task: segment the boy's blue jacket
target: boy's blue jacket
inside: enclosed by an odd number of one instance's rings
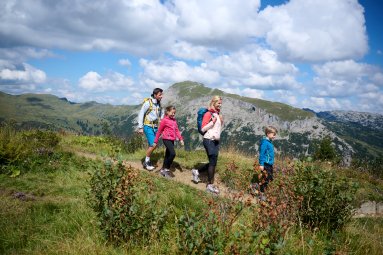
[[[259,148],[259,162],[260,166],[264,166],[265,163],[271,165],[275,164],[274,163],[274,146],[270,140],[266,137],[265,137],[263,138],[262,139]]]

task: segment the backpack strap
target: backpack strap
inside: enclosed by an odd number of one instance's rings
[[[157,108],[156,109],[157,119],[154,121],[150,121],[147,117],[149,113],[153,111],[153,105],[152,98],[145,98],[144,100],[144,104],[147,100],[149,103],[149,107],[144,116],[144,125],[149,125],[153,127],[158,125],[160,115],[158,115]],[[161,114],[162,109],[159,106],[159,113]]]

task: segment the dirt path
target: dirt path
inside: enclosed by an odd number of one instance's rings
[[[207,176],[201,176],[202,182],[196,184],[192,182],[192,176],[191,169],[187,169],[178,167],[172,170],[173,178],[166,180],[182,183],[196,189],[204,191],[206,190]],[[355,213],[352,218],[371,217],[383,217],[383,214],[381,208],[379,212],[373,213],[373,209],[370,208],[371,206],[365,209],[362,204],[361,208],[356,209]],[[232,198],[233,193],[221,182],[218,174],[215,175],[216,182],[215,186],[218,186],[220,191],[219,196],[228,198]],[[129,165],[133,168],[148,172],[154,175],[160,175],[160,167],[156,167],[156,169],[150,172],[144,169],[140,161],[123,161],[123,164],[127,166]],[[91,153],[76,151],[72,151],[77,155],[81,156],[95,160],[98,159],[106,160],[109,158],[103,158],[97,155]],[[258,199],[255,198],[248,194],[245,194],[243,198],[245,200],[249,200],[253,203],[258,203]],[[364,204],[371,203],[369,201]],[[383,206],[381,203],[378,205]]]
[[[207,177],[202,174],[200,177],[202,181],[196,185],[192,180],[192,174],[191,169],[181,168],[183,169],[177,168],[171,170],[173,178],[166,180],[182,183],[196,189],[206,191]],[[137,160],[138,161],[131,161],[123,160],[123,164],[127,166],[129,165],[134,168],[137,169],[148,172],[154,175],[160,175],[160,167],[156,167],[153,171],[148,171],[144,169],[141,162]],[[220,190],[219,196],[230,198],[232,194],[229,190],[223,183],[219,181],[220,179],[218,174],[215,174],[215,180],[216,178],[215,184]],[[95,160],[98,159],[107,160],[108,158],[98,156],[98,155],[86,152],[76,151],[72,151],[76,154],[83,157],[88,158]],[[244,200],[251,199],[253,203],[257,201],[250,195],[245,195]]]

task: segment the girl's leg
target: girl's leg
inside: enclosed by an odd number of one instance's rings
[[[165,156],[163,166],[164,169],[170,169],[172,163],[176,155],[174,147],[174,141],[170,140],[169,140],[164,139],[163,142],[166,148]]]

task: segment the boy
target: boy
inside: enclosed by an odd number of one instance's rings
[[[252,184],[252,190],[259,188],[260,194],[259,199],[265,202],[266,198],[264,195],[265,190],[269,182],[273,180],[273,175],[274,153],[274,146],[272,142],[275,137],[277,133],[277,129],[273,126],[269,126],[265,128],[265,137],[263,137],[260,143],[259,150],[259,168],[262,174],[262,179],[260,182],[260,186],[257,182]]]

